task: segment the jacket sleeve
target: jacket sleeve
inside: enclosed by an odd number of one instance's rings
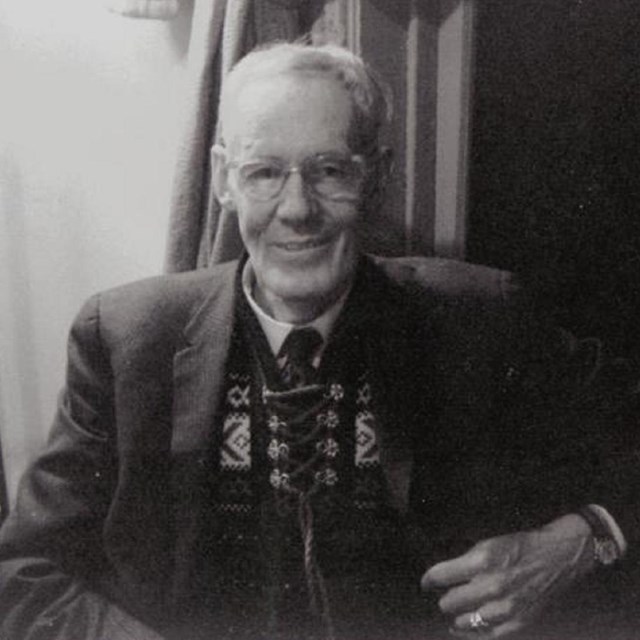
[[[161,636],[108,599],[98,586],[108,567],[101,541],[102,530],[115,486],[117,471],[113,414],[111,369],[100,339],[98,297],[88,301],[74,322],[69,339],[67,377],[46,449],[25,474],[19,488],[17,504],[0,531],[0,637],[15,640],[160,640]]]

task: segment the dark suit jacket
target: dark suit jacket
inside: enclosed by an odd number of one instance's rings
[[[215,418],[233,323],[236,262],[206,270],[154,278],[109,291],[87,301],[70,333],[67,379],[47,449],[24,476],[17,504],[0,535],[0,637],[9,639],[151,640],[182,625],[198,592],[199,538],[207,500],[213,442],[220,427]],[[634,491],[623,463],[629,451],[613,433],[617,398],[608,375],[602,370],[596,343],[578,343],[567,334],[531,320],[529,305],[518,295],[507,273],[438,259],[364,259],[358,276],[364,302],[358,310],[377,391],[382,461],[392,503],[423,536],[424,565],[459,552],[480,538],[538,525],[588,502],[605,505],[630,539],[638,527]]]

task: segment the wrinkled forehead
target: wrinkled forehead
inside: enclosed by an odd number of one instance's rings
[[[222,100],[219,122],[221,137],[226,146],[230,146],[235,139],[275,134],[284,117],[291,128],[299,128],[301,137],[305,135],[305,123],[312,118],[315,124],[333,129],[340,128],[346,140],[349,135],[352,120],[353,106],[350,94],[339,81],[330,75],[316,72],[287,71],[267,76],[255,75],[243,78],[244,82],[237,82],[226,90]]]

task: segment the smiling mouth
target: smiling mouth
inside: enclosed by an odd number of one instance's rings
[[[323,246],[329,243],[331,239],[326,237],[309,239],[302,241],[278,242],[274,243],[276,247],[282,250],[290,252],[299,252]]]

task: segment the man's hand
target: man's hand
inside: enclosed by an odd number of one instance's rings
[[[592,531],[580,515],[571,514],[557,519],[540,529],[501,536],[481,541],[462,556],[434,565],[422,576],[421,585],[423,589],[447,589],[438,603],[444,613],[453,617],[452,632],[458,635],[473,637],[498,638],[518,630],[532,620],[550,600],[594,567]]]

